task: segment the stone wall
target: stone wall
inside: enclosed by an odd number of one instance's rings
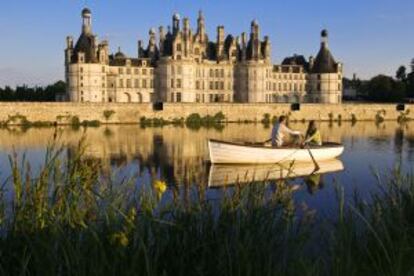
[[[225,103],[221,104],[165,103],[162,111],[154,111],[152,104],[144,103],[140,104],[134,103],[31,103],[27,102],[11,103],[2,102],[0,106],[0,122],[7,122],[12,117],[25,117],[29,122],[41,121],[56,122],[60,124],[69,123],[71,116],[77,116],[80,121],[87,120],[98,120],[104,123],[138,123],[141,117],[152,118],[161,118],[168,120],[179,118],[184,118],[193,113],[197,113],[202,116],[211,115],[222,112],[230,122],[245,121],[261,121],[266,113],[272,116],[289,115],[292,120],[314,120],[327,121],[340,119],[344,121],[354,118],[359,121],[373,121],[380,117],[386,120],[397,120],[402,113],[396,110],[396,104],[342,104],[338,105],[320,104],[300,104],[300,111],[291,111],[291,104],[243,104]],[[407,118],[414,119],[414,105],[405,105],[405,113]],[[106,110],[113,111],[113,115],[107,121],[104,115]],[[18,124],[20,120],[15,120],[14,124]]]

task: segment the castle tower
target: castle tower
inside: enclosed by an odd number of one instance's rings
[[[253,20],[251,24],[251,33],[250,37],[251,49],[251,58],[255,60],[256,60],[260,59],[261,55],[261,51],[260,32],[260,28],[257,20]]]
[[[176,35],[180,30],[180,15],[177,13],[176,12],[173,16],[172,22],[173,24],[172,23],[173,29],[173,35]]]
[[[205,19],[203,14],[201,10],[199,12],[197,23],[197,33],[198,41],[201,43],[205,43],[206,30],[205,25]]]
[[[342,98],[342,73],[343,69],[341,63],[336,62],[329,49],[328,44],[328,34],[327,30],[322,30],[321,35],[321,44],[320,49],[315,59],[310,60],[310,84],[309,99],[311,102],[322,103],[340,103]]]
[[[218,60],[222,59],[224,55],[224,47],[225,35],[224,26],[218,26],[217,29],[217,43],[216,45],[217,49],[216,48],[217,58]]]
[[[161,26],[159,28],[159,49],[161,57],[163,54],[164,47],[164,43],[166,38],[166,34],[165,33],[164,28],[165,27]]]

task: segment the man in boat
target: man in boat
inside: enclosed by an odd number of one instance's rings
[[[280,116],[278,122],[274,124],[272,131],[271,138],[272,146],[275,146],[280,147],[286,144],[285,137],[288,135],[296,136],[298,138],[301,134],[301,132],[299,131],[292,130],[286,126],[286,122],[287,120],[286,116],[281,115],[283,116]]]

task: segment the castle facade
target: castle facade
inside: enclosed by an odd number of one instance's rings
[[[82,32],[75,45],[72,37],[67,37],[67,47],[65,51],[65,71],[67,87],[67,100],[75,102],[198,102],[204,103],[221,102],[262,103],[293,102],[340,103],[342,96],[342,77],[343,67],[341,63],[336,62],[328,47],[328,33],[324,29],[321,34],[321,47],[316,57],[307,59],[303,56],[296,55],[284,59],[281,64],[276,65],[271,63],[271,43],[267,35],[262,40],[258,23],[255,19],[251,24],[250,36],[244,33],[237,37],[226,35],[224,26],[218,26],[216,38],[211,41],[206,32],[205,19],[201,11],[198,16],[196,32],[192,31],[188,17],[181,20],[179,14],[173,14],[172,27],[159,27],[158,34],[153,28],[149,32],[149,41],[146,48],[142,41],[138,41],[137,57],[128,57],[119,50],[114,54],[110,53],[108,41],[99,41],[92,31],[92,15],[90,10],[86,8],[82,12]]]

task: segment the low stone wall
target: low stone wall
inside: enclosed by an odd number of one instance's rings
[[[374,121],[379,118],[386,120],[397,120],[402,115],[409,119],[414,119],[414,105],[405,105],[405,112],[396,111],[396,104],[340,104],[336,105],[324,104],[301,104],[299,111],[293,111],[290,104],[233,104],[227,103],[219,104],[165,103],[161,111],[154,110],[152,104],[118,103],[60,103],[2,102],[0,106],[0,122],[11,124],[20,124],[23,119],[32,122],[50,122],[60,124],[68,124],[73,117],[77,117],[81,121],[86,120],[90,121],[97,120],[103,123],[138,123],[142,117],[151,118],[161,118],[165,120],[184,118],[193,113],[197,113],[201,116],[214,115],[219,112],[223,112],[228,122],[249,121],[261,121],[266,113],[271,117],[275,116],[288,115],[291,120],[318,120],[322,121],[337,120],[343,120]],[[108,119],[106,115],[111,114]]]

